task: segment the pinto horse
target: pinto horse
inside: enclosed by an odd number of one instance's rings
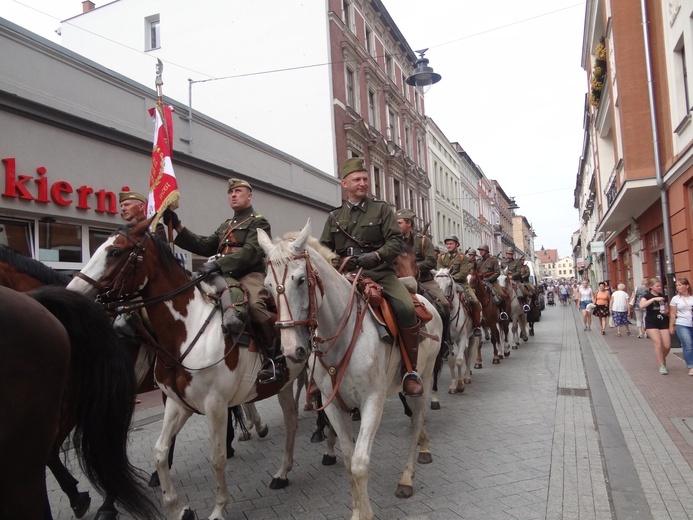
[[[494,355],[492,363],[499,364],[503,356],[500,352],[498,347],[501,343],[501,331],[504,331],[507,336],[507,322],[499,322],[499,310],[493,301],[491,290],[487,288],[480,274],[473,273],[468,276],[469,282],[477,297],[482,307],[482,326],[487,332],[486,340],[490,339],[493,346]],[[483,368],[481,340],[477,352],[477,361],[474,366],[475,370]],[[506,354],[509,354],[509,346]]]
[[[134,392],[134,374],[121,344],[100,307],[84,296],[56,287],[39,288],[28,295],[0,286],[0,329],[3,333],[0,349],[0,398],[11,405],[0,408],[0,450],[3,454],[4,471],[0,471],[0,519],[24,518],[30,520],[52,518],[46,490],[45,468],[75,425],[74,444],[80,465],[88,479],[97,489],[117,494],[120,502],[135,518],[152,519],[159,517],[156,506],[148,497],[138,472],[129,462],[126,449]]]
[[[216,502],[209,519],[223,519],[222,512],[229,499],[225,470],[227,461],[224,447],[227,427],[227,407],[263,399],[277,394],[283,410],[287,435],[283,461],[270,486],[274,489],[288,485],[287,475],[293,464],[293,449],[297,423],[297,413],[292,394],[292,382],[304,368],[305,360],[293,358],[287,361],[290,374],[289,381],[258,385],[256,376],[263,362],[252,341],[246,341],[246,333],[238,340],[225,336],[222,331],[222,317],[218,307],[209,296],[215,291],[200,278],[192,281],[166,245],[148,232],[149,219],[121,228],[103,243],[68,288],[94,296],[110,311],[119,312],[146,307],[150,323],[157,339],[152,338],[156,351],[154,376],[162,391],[167,395],[162,430],[153,450],[165,507],[170,517],[179,520],[191,520],[196,516],[189,506],[181,504],[175,490],[166,458],[172,440],[194,412],[207,416],[210,437],[211,461],[215,476]]]
[[[505,288],[506,292],[510,295],[510,307],[508,311],[511,325],[510,329],[512,333],[512,340],[511,349],[518,349],[520,337],[524,342],[528,341],[527,328],[527,311],[524,310],[524,305],[520,298],[524,294],[516,282],[505,275],[501,275],[498,280],[500,285]]]
[[[451,376],[451,381],[448,393],[452,394],[463,393],[466,384],[471,384],[472,359],[480,343],[480,337],[474,336],[474,327],[472,319],[462,301],[462,294],[457,292],[455,282],[447,267],[433,272],[435,280],[445,295],[450,305],[451,310],[450,317],[450,326],[452,345],[448,360]],[[464,364],[465,370],[461,370]]]
[[[401,357],[400,350],[381,338],[374,319],[356,292],[356,288],[335,270],[329,261],[310,243],[310,220],[294,241],[282,240],[274,244],[262,230],[258,230],[259,241],[268,258],[268,271],[265,283],[277,302],[278,319],[277,324],[281,331],[283,353],[289,359],[303,359],[311,346],[314,350],[309,362],[314,380],[321,391],[326,413],[339,439],[352,492],[352,520],[372,520],[374,516],[368,493],[368,481],[371,450],[382,415],[386,394],[399,392],[401,385],[400,367]],[[424,419],[431,390],[433,362],[439,350],[442,331],[441,319],[431,304],[421,296],[416,297],[433,316],[421,332],[426,336],[419,346],[417,367],[423,381],[424,393],[422,397],[408,398],[413,414],[411,421],[412,431],[405,468],[395,496],[405,498],[413,495],[414,458],[420,442],[419,463],[429,463],[431,459]],[[355,444],[351,411],[358,407],[361,416],[360,429]]]

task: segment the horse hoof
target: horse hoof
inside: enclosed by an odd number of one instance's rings
[[[465,378],[464,381],[465,385],[471,384],[471,378]]]
[[[269,486],[269,488],[273,490],[282,489],[288,486],[289,484],[289,479],[287,478],[282,478],[274,477],[271,482]]]
[[[413,488],[414,487],[405,485],[399,484],[396,492],[395,495],[398,498],[410,498],[413,494]]]
[[[259,438],[263,438],[267,436],[269,431],[269,429],[267,425],[265,425],[261,430],[257,432],[259,437]]]
[[[522,337],[521,335],[522,340],[526,342],[528,341],[528,337],[527,335],[523,335]]]
[[[324,454],[322,460],[322,465],[325,466],[331,466],[336,464],[337,459],[336,455],[332,455]]]
[[[418,456],[417,461],[419,464],[428,464],[432,463],[432,456],[430,452],[420,452]]]
[[[118,516],[118,511],[114,509],[110,509],[106,510],[98,510],[93,520],[116,520]],[[183,518],[185,519],[185,515]],[[194,520],[194,516],[193,519]]]
[[[322,429],[317,429],[312,435],[310,441],[312,443],[319,443],[325,440],[325,437],[323,432]]]
[[[478,363],[474,365],[474,369],[482,369],[482,364],[480,363]]]
[[[516,350],[520,347],[517,345],[513,345],[512,348],[514,350]]]
[[[238,437],[239,442],[245,442],[251,439],[252,435],[251,432],[247,431],[246,432],[242,432]]]
[[[450,389],[449,389],[448,393],[451,395],[455,395],[457,393],[456,388],[452,388]]]
[[[534,331],[530,331],[529,334],[529,336],[534,336]]]
[[[235,451],[233,447],[230,444],[226,446],[226,456],[227,460],[234,457],[235,453]]]
[[[194,513],[191,509],[186,508],[183,513],[181,520],[196,520],[196,517]]]
[[[150,487],[158,487],[160,486],[160,482],[159,477],[157,471],[154,471],[151,475],[148,485]]]
[[[465,389],[465,386],[463,385],[457,387],[457,393],[464,393]]]
[[[76,497],[74,501],[71,501],[71,507],[73,510],[75,517],[78,519],[82,518],[88,510],[90,506],[91,500],[89,492],[79,492]]]
[[[493,359],[492,364],[500,364],[500,359]]]
[[[441,406],[439,401],[431,401],[430,408],[433,410],[440,410]]]

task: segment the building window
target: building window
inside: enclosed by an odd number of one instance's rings
[[[402,73],[401,78],[401,83],[402,93],[406,100],[407,98],[408,100],[407,94],[407,90],[406,77],[404,73]]]
[[[378,130],[379,130],[379,127],[377,115],[378,114],[377,109],[376,95],[374,91],[369,89],[368,94],[369,124]]]
[[[347,67],[346,74],[346,102],[347,106],[355,109],[355,76],[354,71]]]
[[[38,251],[38,260],[46,262],[82,263],[83,259],[82,252],[82,226],[60,222],[56,222],[52,219],[47,219],[39,222],[38,242],[39,246]]]
[[[395,144],[399,145],[399,127],[397,115],[394,109],[388,106],[388,123],[387,136],[389,140],[394,142]]]
[[[159,13],[145,18],[145,50],[148,51],[158,49],[161,47],[160,30],[160,18]]]
[[[348,29],[352,30],[352,13],[351,9],[352,9],[351,3],[347,0],[343,0],[342,3],[343,16],[343,20],[345,25]]]
[[[380,168],[374,166],[373,169],[372,180],[373,178],[373,195],[377,198],[382,200],[383,199],[382,195],[381,178]]]
[[[27,257],[33,258],[33,227],[29,221],[20,221],[0,219],[0,244],[5,246]]]
[[[676,103],[678,119],[674,122],[677,124],[687,115],[691,107],[689,94],[687,72],[687,59],[684,42],[680,40],[675,49],[675,53],[676,99]]]
[[[391,56],[389,54],[385,56],[386,73],[390,79],[394,80],[394,62]]]
[[[399,180],[393,178],[393,202],[396,209],[402,209],[401,202],[401,184]]]
[[[407,155],[407,156],[411,157],[412,155],[411,128],[409,126],[405,126],[405,151]]]
[[[365,29],[365,47],[368,55],[372,57],[375,56],[375,49],[373,32],[370,27],[369,28],[366,24]]]

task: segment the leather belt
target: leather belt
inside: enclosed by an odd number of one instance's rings
[[[348,247],[343,250],[339,253],[340,257],[353,256],[357,256],[366,253],[377,251],[378,248],[374,247],[365,247],[351,246],[353,247]]]

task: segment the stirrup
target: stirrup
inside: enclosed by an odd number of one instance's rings
[[[473,334],[476,337],[481,337],[482,335],[481,327],[474,327]]]
[[[501,311],[499,315],[499,320],[502,321],[508,321],[509,319],[508,315],[505,311]]]
[[[526,312],[530,312],[531,309],[529,305],[525,304],[523,307],[523,311]]]
[[[406,372],[402,378],[402,392],[405,396],[410,397],[418,397],[423,395],[423,383],[420,376],[417,372]],[[417,381],[422,388],[422,392],[415,394],[410,394],[405,391],[404,382],[409,379],[414,379],[412,380]]]
[[[258,384],[267,384],[275,382],[279,379],[277,371],[277,367],[275,361],[269,357],[265,360],[269,360],[271,364],[272,374],[271,376],[263,379],[260,378],[260,375],[264,369],[265,371],[264,365],[258,373]]]

